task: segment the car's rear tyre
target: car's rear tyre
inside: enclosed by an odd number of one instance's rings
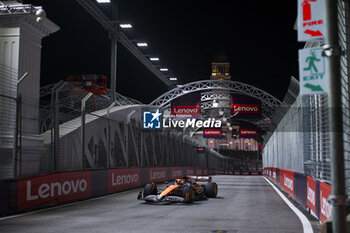
[[[216,197],[218,192],[218,188],[217,184],[213,182],[210,182],[206,184],[205,191],[206,196],[210,198],[214,198]]]
[[[185,202],[189,202],[190,203],[194,201],[195,199],[195,189],[194,191],[193,187],[189,186],[185,186],[182,191],[182,195],[185,200]]]
[[[148,196],[149,195],[157,195],[157,188],[156,184],[146,184],[146,186],[144,188],[144,197]]]

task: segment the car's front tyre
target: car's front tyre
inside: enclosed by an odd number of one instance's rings
[[[151,195],[157,195],[158,192],[156,184],[152,183],[153,184],[146,184],[146,186],[144,188],[144,197]]]
[[[194,187],[189,186],[185,186],[182,191],[182,195],[185,200],[185,202],[189,202],[190,203],[194,201],[195,199],[195,192],[193,188]]]

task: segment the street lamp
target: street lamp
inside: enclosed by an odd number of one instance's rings
[[[145,42],[138,42],[137,45],[139,47],[146,47],[149,45]]]
[[[133,28],[131,24],[119,24],[119,26],[123,29],[129,29]]]
[[[212,106],[215,108],[219,106],[219,103],[215,100],[214,99]]]
[[[160,68],[160,71],[165,72],[169,71],[168,70],[167,68]]]
[[[169,80],[172,81],[177,81],[177,78],[175,77],[170,77]]]
[[[157,57],[151,57],[150,60],[153,61],[159,61],[159,58]]]
[[[95,0],[99,3],[110,3],[112,1],[108,0]]]

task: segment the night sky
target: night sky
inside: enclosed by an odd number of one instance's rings
[[[133,29],[123,30],[130,39],[148,42],[148,48],[142,48],[144,54],[160,57],[159,65],[166,67],[179,79],[178,85],[200,80],[209,79],[211,68],[210,64],[216,53],[225,52],[231,64],[231,79],[253,85],[266,91],[280,99],[285,96],[291,75],[298,77],[297,49],[303,46],[297,42],[297,33],[294,29],[297,12],[296,1],[223,1],[219,0],[205,1],[180,0],[176,1],[144,0],[118,0],[118,21],[133,24]],[[36,5],[42,5],[47,13],[47,17],[60,26],[61,30],[43,39],[41,85],[51,84],[66,79],[69,74],[103,74],[109,77],[110,73],[110,42],[107,31],[94,19],[74,0],[46,1],[33,0],[24,2]],[[166,91],[167,87],[161,82],[120,44],[118,44],[117,92],[139,100],[147,104]],[[107,4],[103,8],[106,14],[111,13]]]

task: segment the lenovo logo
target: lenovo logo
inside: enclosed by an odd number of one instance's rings
[[[316,197],[315,192],[312,188],[308,187],[307,190],[307,200],[309,200],[311,204],[315,206],[315,201]]]
[[[243,129],[240,130],[240,135],[255,135],[253,136],[257,135],[257,130]]]
[[[332,215],[332,206],[327,202],[327,198],[323,196],[323,194],[321,190],[320,193],[321,201],[320,199],[321,204],[320,202],[320,207],[322,215],[324,215],[327,219],[331,217]]]
[[[193,106],[173,106],[172,109],[172,115],[200,115],[200,105],[197,105]]]
[[[70,194],[79,192],[83,192],[87,190],[88,184],[86,180],[84,179],[79,179],[75,180],[72,180],[61,182],[42,183],[36,190],[32,190],[32,185],[31,181],[27,181],[26,184],[26,200],[29,201],[40,199],[46,199],[46,198],[64,195],[70,195]]]
[[[203,134],[203,135],[208,136],[221,136],[221,129],[204,129]]]
[[[121,185],[137,183],[139,182],[139,178],[138,174],[134,173],[135,174],[118,175],[115,175],[113,172],[112,175],[112,186],[117,186]]]
[[[172,173],[172,177],[181,177],[182,175],[182,169],[180,170],[173,170]]]
[[[164,171],[154,171],[156,172],[151,171],[150,178],[152,180],[165,179],[166,177],[166,172]]]
[[[284,175],[284,186],[290,190],[293,191],[293,180],[289,178]]]
[[[232,107],[232,112],[233,114],[238,113],[255,114],[260,114],[261,112],[261,106],[257,104],[232,104],[231,109]]]

